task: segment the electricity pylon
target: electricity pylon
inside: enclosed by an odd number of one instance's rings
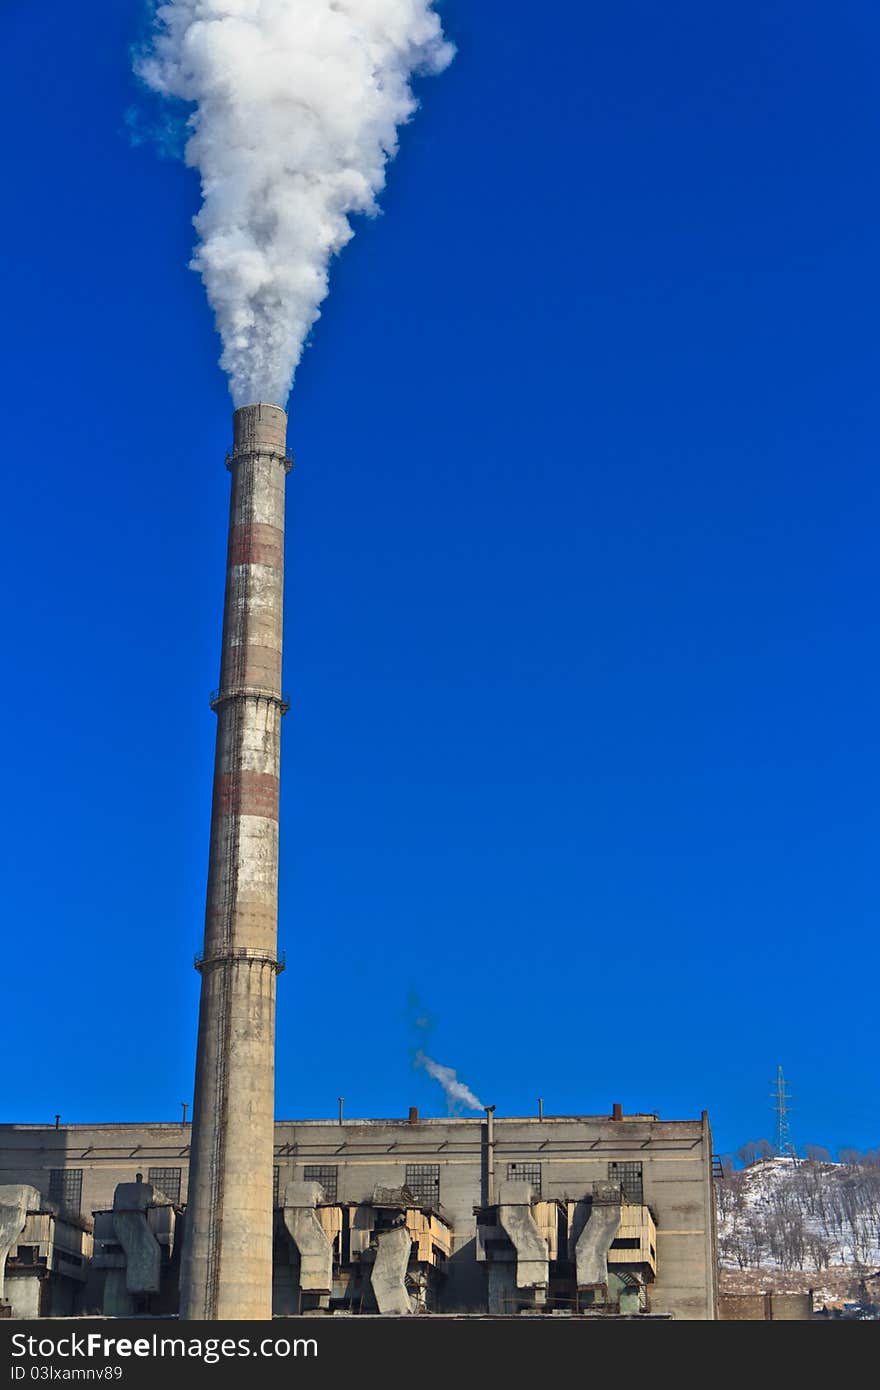
[[[778,1156],[796,1158],[796,1152],[791,1139],[788,1118],[790,1095],[786,1089],[783,1067],[779,1065],[777,1069],[777,1076],[774,1089],[771,1094],[773,1100],[776,1117],[776,1151]]]

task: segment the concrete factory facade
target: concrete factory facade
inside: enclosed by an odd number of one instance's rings
[[[665,1122],[652,1115],[622,1115],[617,1106],[611,1116],[420,1119],[414,1110],[406,1120],[277,1121],[272,1162],[272,1310],[274,1314],[557,1314],[714,1319],[717,1303],[711,1136],[707,1119]],[[172,1315],[180,1309],[181,1261],[190,1192],[190,1126],[177,1123],[0,1127],[0,1260],[5,1260],[5,1298],[16,1318],[84,1313]],[[8,1194],[19,1192],[15,1213]]]

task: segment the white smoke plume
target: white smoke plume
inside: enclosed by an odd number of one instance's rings
[[[440,1084],[446,1094],[450,1110],[459,1105],[474,1110],[481,1110],[486,1108],[483,1104],[466,1085],[458,1080],[456,1070],[440,1064],[419,1050],[415,1058],[416,1065],[423,1066],[430,1076]]]
[[[184,158],[200,172],[203,202],[195,223],[199,240],[190,266],[201,274],[223,344],[222,362],[236,406],[264,401],[285,405],[306,338],[327,293],[329,260],[353,237],[349,213],[377,213],[376,195],[384,186],[386,164],[397,152],[397,130],[417,109],[409,80],[415,71],[440,72],[454,56],[430,0],[167,0],[157,6],[149,49],[135,58],[135,71],[153,92],[195,104]]]

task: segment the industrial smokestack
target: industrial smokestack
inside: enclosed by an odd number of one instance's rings
[[[226,460],[232,477],[220,687],[210,701],[218,717],[204,945],[198,964],[202,980],[186,1231],[181,1274],[181,1317],[188,1319],[267,1319],[271,1317],[275,994],[279,964],[277,948],[278,831],[281,718],[286,709],[281,692],[285,479],[292,462],[286,448],[286,413],[277,405],[257,404],[235,410],[233,451]]]

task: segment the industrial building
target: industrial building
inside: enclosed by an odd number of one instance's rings
[[[699,1120],[665,1121],[652,1114],[624,1114],[615,1106],[611,1114],[578,1116],[422,1118],[413,1110],[401,1120],[277,1121],[274,1128],[272,1313],[523,1316],[650,1317],[703,1320],[718,1316],[711,1135],[706,1113]],[[190,1172],[191,1125],[179,1123],[47,1126],[0,1125],[0,1208],[7,1213],[12,1191],[31,1193],[16,1216],[2,1222],[6,1261],[5,1299],[16,1317],[72,1313],[167,1316],[177,1313]]]
[[[210,701],[217,723],[204,945],[196,962],[201,988],[193,1124],[0,1125],[0,1314],[26,1317],[91,1314],[199,1319],[264,1319],[276,1315],[445,1315],[716,1318],[717,1305],[712,1156],[708,1119],[666,1122],[651,1114],[508,1117],[428,1119],[273,1121],[277,932],[281,721],[288,707],[282,688],[285,489],[292,460],[286,445],[287,416],[279,406],[260,403],[235,410],[228,464],[231,486],[220,682]]]

